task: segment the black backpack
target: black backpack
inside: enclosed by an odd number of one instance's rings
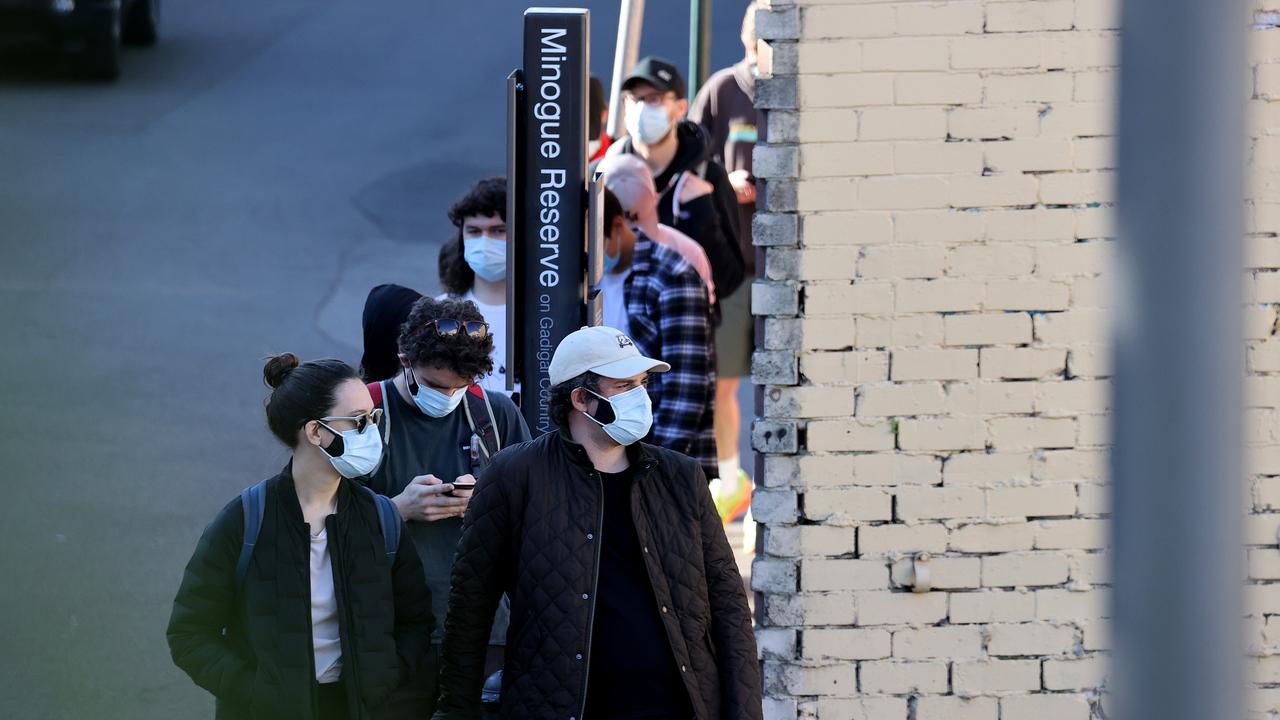
[[[241,496],[244,521],[244,538],[236,570],[236,590],[241,590],[248,573],[249,565],[262,525],[265,509],[265,495],[267,479],[242,491]],[[351,484],[372,496],[378,511],[385,551],[389,566],[393,566],[400,540],[401,520],[394,503],[389,499],[358,483]]]

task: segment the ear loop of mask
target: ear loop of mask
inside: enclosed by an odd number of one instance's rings
[[[341,434],[334,430],[322,421],[315,421],[322,427],[327,430],[334,436],[334,440],[330,443],[328,447],[323,446],[319,446],[325,453],[331,457],[340,457],[345,451],[345,444]]]
[[[602,427],[616,421],[616,415],[613,409],[612,403],[608,399],[589,389],[584,387],[583,390],[597,398],[599,400],[596,412],[594,416],[585,412],[582,413]],[[596,416],[607,416],[606,420]]]

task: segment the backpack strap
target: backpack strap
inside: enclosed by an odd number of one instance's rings
[[[393,567],[400,542],[401,518],[395,505],[388,497],[379,494],[365,486],[357,484],[362,490],[372,496],[378,513],[384,545],[384,551],[387,558],[389,567]]]
[[[486,391],[479,384],[473,384],[467,390],[464,401],[465,414],[475,438],[479,439],[479,450],[487,461],[502,448],[498,435],[492,407]],[[473,458],[475,455],[475,448],[473,448]]]
[[[383,408],[383,419],[381,425],[384,448],[383,458],[379,461],[379,468],[386,459],[386,448],[391,442],[391,403],[387,401],[391,392],[395,392],[391,379],[367,384],[366,387],[369,392],[375,408],[379,407]]]
[[[236,583],[237,593],[242,590],[248,573],[250,561],[262,526],[265,510],[265,492],[267,479],[253,486],[245,489],[241,493],[245,530],[242,546],[236,569]],[[389,566],[393,567],[400,542],[401,520],[397,509],[391,500],[358,483],[353,483],[352,486],[359,488],[373,497],[378,514],[384,545],[384,550]]]
[[[267,479],[241,491],[242,506],[244,521],[244,536],[240,553],[236,568],[236,587],[238,592],[242,589],[248,573],[250,561],[262,526],[265,509],[265,494]]]

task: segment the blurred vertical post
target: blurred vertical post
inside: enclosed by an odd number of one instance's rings
[[[695,97],[699,89],[707,80],[709,73],[710,25],[711,0],[690,0],[690,29],[688,87],[688,96],[690,100]]]
[[[1118,708],[1105,715],[1130,720],[1232,720],[1243,717],[1241,525],[1242,443],[1242,176],[1246,7],[1236,0],[1122,0],[1118,206],[1118,250],[1114,474],[1114,678]]]
[[[621,87],[627,72],[636,64],[644,14],[644,0],[621,0],[618,29],[615,48],[615,55],[611,83],[606,132],[612,138],[620,138],[624,132]]]

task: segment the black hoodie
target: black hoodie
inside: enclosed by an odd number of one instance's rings
[[[414,304],[424,296],[411,289],[393,284],[383,284],[373,288],[367,297],[362,318],[364,345],[364,351],[360,364],[362,378],[369,383],[391,378],[400,372],[401,367],[398,357],[398,339],[401,326],[407,319]]]
[[[739,288],[744,279],[745,265],[739,242],[739,218],[736,196],[723,166],[711,159],[709,144],[703,127],[691,121],[681,120],[676,127],[678,147],[670,165],[654,178],[659,197],[658,201],[659,221],[690,236],[704,248],[708,256],[718,298],[726,297]],[[675,217],[673,202],[678,176],[685,172],[692,172],[711,184],[713,193],[680,205],[680,217]],[[627,137],[617,143],[617,149],[609,152],[634,153],[631,137]]]

